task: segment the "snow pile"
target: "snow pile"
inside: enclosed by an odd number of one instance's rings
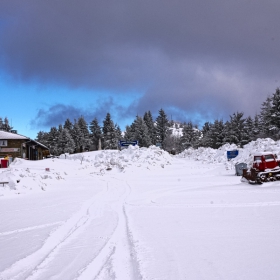
[[[54,163],[54,160],[32,161],[17,158],[10,164],[11,165],[7,168],[0,169],[0,182],[7,182],[7,184],[0,184],[0,196],[4,195],[9,194],[9,191],[16,191],[13,193],[20,194],[25,193],[31,190],[40,192],[45,191],[47,186],[55,185],[54,181],[64,179],[66,173],[62,172],[59,162]],[[47,168],[47,166],[52,166],[52,168]],[[56,161],[60,161],[57,158]]]
[[[155,146],[151,146],[148,148],[140,148],[137,146],[129,146],[128,148],[121,151],[115,150],[107,150],[91,152],[79,154],[69,155],[70,154],[63,155],[59,158],[64,158],[72,160],[79,160],[83,162],[93,163],[94,167],[100,170],[109,170],[115,168],[119,169],[120,171],[124,171],[128,167],[141,167],[148,168],[154,166],[159,166],[163,168],[171,163],[172,158],[167,152]]]
[[[31,161],[20,159],[15,159],[13,163],[7,168],[0,169],[0,182],[8,182],[0,185],[0,196],[9,193],[11,190],[18,194],[25,193],[30,190],[37,191],[48,190],[57,184],[57,180],[67,182],[69,175],[76,174],[82,177],[96,175],[108,175],[112,173],[107,171],[112,170],[118,172],[123,172],[135,168],[150,169],[163,168],[167,165],[171,164],[172,158],[168,153],[158,147],[152,146],[148,148],[142,148],[130,146],[126,149],[121,151],[115,150],[108,150],[88,152],[77,154],[62,154],[59,158],[47,159],[40,161]]]
[[[253,163],[253,158],[254,154],[262,152],[270,152],[277,155],[279,158],[280,154],[280,140],[276,141],[273,140],[269,138],[264,138],[266,139],[258,139],[249,143],[246,146],[245,144],[243,149],[237,149],[239,150],[239,154],[236,158],[232,159],[233,164],[243,162],[247,164],[248,168],[252,167]]]
[[[183,158],[187,158],[208,163],[223,163],[228,160],[227,159],[227,151],[232,150],[236,150],[237,146],[234,144],[229,144],[227,143],[218,149],[208,148],[201,147],[197,149],[190,148],[185,150],[177,156]]]
[[[252,167],[253,159],[253,154],[261,152],[270,152],[280,157],[280,140],[276,141],[269,138],[263,139],[258,139],[249,143],[242,148],[238,148],[235,144],[228,144],[228,143],[224,145],[218,149],[206,148],[201,147],[197,149],[190,148],[184,151],[178,155],[178,157],[185,158],[193,159],[198,161],[202,161],[208,163],[224,163],[227,167],[229,164],[234,165],[242,162],[247,164],[248,168]],[[227,155],[227,151],[237,150],[236,149],[240,152],[236,158],[232,159],[228,163]]]
[[[16,180],[15,175],[12,171],[7,169],[1,173],[0,174],[0,181],[1,185],[0,187],[7,188],[12,189],[10,190],[15,190]],[[7,182],[9,184],[3,184]]]

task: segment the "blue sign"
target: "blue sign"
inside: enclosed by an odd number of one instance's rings
[[[234,150],[232,151],[227,151],[227,158],[230,159],[235,158],[238,154],[238,150]]]
[[[128,147],[130,145],[134,146],[138,145],[138,141],[119,141],[119,145],[122,147]]]

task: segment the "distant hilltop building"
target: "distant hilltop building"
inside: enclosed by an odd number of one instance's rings
[[[179,137],[183,135],[183,131],[182,133],[183,128],[183,124],[177,121],[172,121],[170,129],[171,129],[172,133],[172,135],[177,136]]]

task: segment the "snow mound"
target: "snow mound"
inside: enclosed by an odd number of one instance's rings
[[[232,150],[236,150],[237,146],[234,144],[228,144],[228,143],[217,149],[200,147],[197,149],[190,148],[185,150],[181,153],[176,156],[182,158],[187,158],[208,163],[223,163],[228,160],[227,159],[227,151]]]
[[[197,149],[190,148],[185,150],[176,157],[194,159],[192,160],[202,161],[206,163],[224,163],[227,167],[229,164],[234,165],[238,163],[246,163],[249,169],[253,163],[253,155],[257,153],[264,152],[270,152],[277,155],[279,158],[280,154],[280,140],[276,141],[269,138],[263,139],[258,139],[247,144],[243,148],[239,148],[234,144],[228,144],[228,143],[224,145],[218,149],[206,148],[201,147]],[[231,151],[233,150],[238,150],[239,152],[237,157],[228,161],[227,156],[227,151]]]
[[[172,159],[170,155],[165,151],[155,146],[151,146],[148,148],[140,148],[137,146],[129,146],[128,148],[121,151],[115,150],[107,150],[91,152],[80,154],[71,155],[67,154],[65,155],[61,155],[61,158],[73,160],[77,160],[88,162],[93,164],[95,168],[99,168],[101,170],[107,170],[115,168],[119,169],[120,171],[124,171],[129,167],[141,167],[148,168],[153,166],[157,167],[158,166],[164,168],[165,165],[171,164]]]
[[[258,139],[249,143],[246,146],[245,144],[243,149],[238,149],[239,151],[239,155],[231,161],[234,163],[238,163],[243,162],[247,164],[248,168],[252,167],[253,163],[253,158],[254,154],[262,152],[270,152],[277,155],[279,158],[280,154],[280,140],[276,141],[273,140],[269,138],[264,138],[266,139]]]
[[[0,182],[6,182],[9,184],[1,184],[1,187],[5,188],[3,189],[7,188],[11,190],[15,190],[16,188],[15,189],[16,183],[15,183],[16,181],[15,176],[12,171],[8,170],[5,170],[5,172],[0,173]]]
[[[0,169],[0,182],[8,182],[0,185],[0,196],[12,194],[21,194],[29,192],[30,190],[40,192],[55,189],[58,181],[65,182],[67,185],[70,181],[69,175],[76,174],[77,176],[108,175],[114,172],[124,172],[128,171],[133,172],[133,168],[142,170],[149,169],[163,168],[167,165],[171,164],[172,158],[168,153],[158,147],[152,146],[148,148],[142,148],[130,146],[126,149],[121,151],[115,150],[108,150],[88,152],[70,155],[71,154],[63,154],[58,158],[47,159],[39,161],[31,161],[20,159],[16,159],[8,168]],[[110,172],[106,171],[113,170]]]

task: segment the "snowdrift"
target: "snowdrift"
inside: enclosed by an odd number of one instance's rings
[[[185,150],[177,156],[183,158],[187,158],[195,160],[202,161],[206,163],[224,163],[227,168],[229,164],[233,165],[243,162],[247,164],[248,168],[252,167],[253,161],[253,154],[260,152],[271,152],[280,157],[280,140],[276,141],[269,138],[263,139],[258,139],[249,143],[242,148],[238,148],[235,144],[228,144],[228,143],[224,145],[218,149],[206,148],[201,147],[197,149],[192,148]],[[237,157],[228,161],[227,158],[227,151],[238,149],[239,153]]]
[[[143,169],[163,168],[167,165],[171,164],[172,158],[169,154],[156,146],[152,146],[148,148],[142,148],[130,146],[126,149],[121,151],[111,150],[88,152],[70,155],[68,154],[62,154],[59,158],[40,160],[42,161],[31,161],[20,159],[15,159],[13,163],[8,168],[0,169],[0,182],[8,182],[8,184],[0,185],[0,196],[5,194],[12,189],[16,193],[25,193],[30,190],[45,191],[53,185],[55,186],[56,180],[69,180],[69,175],[74,174],[79,176],[98,175],[105,176],[117,172],[123,173],[134,169],[132,168]]]
[[[71,160],[80,160],[82,164],[83,161],[93,164],[95,168],[102,170],[108,170],[113,168],[117,168],[118,170],[123,172],[129,167],[133,166],[140,167],[149,168],[153,166],[159,166],[163,168],[167,165],[171,164],[172,157],[165,151],[155,146],[151,146],[148,148],[140,148],[137,146],[129,146],[128,148],[121,151],[115,150],[108,150],[98,151],[72,155],[66,154],[60,156],[61,159],[65,158]]]
[[[194,159],[192,160],[202,161],[208,163],[223,163],[228,160],[227,159],[227,151],[230,150],[234,150],[238,147],[234,144],[226,144],[224,145],[218,149],[208,148],[201,147],[197,149],[190,148],[185,150],[176,157]]]

